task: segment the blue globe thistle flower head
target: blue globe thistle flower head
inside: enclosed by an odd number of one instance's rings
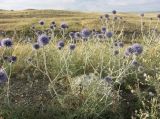
[[[65,45],[64,41],[63,40],[59,40],[61,41],[58,41],[57,45],[59,49],[62,49]]]
[[[7,56],[5,56],[3,57],[4,61],[8,61],[9,57]]]
[[[46,23],[42,20],[40,20],[39,23],[40,25],[44,25]]]
[[[55,23],[54,25],[55,29],[57,26]]]
[[[109,14],[106,14],[104,15],[107,20],[109,18]]]
[[[102,27],[101,30],[102,33],[106,33],[107,30],[106,27]]]
[[[157,18],[160,19],[160,14],[159,15],[158,13]]]
[[[7,82],[8,78],[8,77],[5,71],[1,68],[0,69],[0,84]]]
[[[69,34],[70,38],[74,38],[75,34],[74,32],[70,32]]]
[[[132,47],[130,45],[125,51],[125,56],[129,56],[134,53],[134,51]]]
[[[32,47],[34,47],[32,48],[36,50],[40,49],[40,45],[38,43],[34,43]]]
[[[102,39],[104,38],[104,35],[102,34],[96,34],[97,36],[97,38]]]
[[[53,30],[56,28],[55,25],[50,25],[50,29],[54,29]]]
[[[111,84],[113,82],[112,77],[108,76],[107,75],[104,79],[107,83]]]
[[[115,10],[112,11],[113,14],[117,14],[117,11]]]
[[[119,50],[114,50],[114,55],[118,55],[119,54]]]
[[[132,66],[139,66],[139,63],[135,60],[134,59],[131,63]]]
[[[119,17],[120,20],[124,19],[122,18],[124,17]]]
[[[15,56],[11,56],[11,60],[12,62],[16,62],[17,61],[17,57]]]
[[[92,29],[92,32],[96,32],[96,29]]]
[[[12,47],[13,43],[12,39],[8,38],[6,38],[1,41],[1,45],[4,47]]]
[[[106,35],[109,39],[110,38],[113,36],[113,33],[111,32],[107,32]]]
[[[144,13],[141,13],[140,16],[143,17],[144,17]]]
[[[101,19],[103,19],[103,16],[98,17]]]
[[[81,33],[80,32],[76,32],[75,34],[75,38],[81,38]]]
[[[124,43],[123,42],[119,42],[118,45],[121,49],[122,48],[124,47]]]
[[[49,40],[51,40],[53,38],[50,36],[48,36]]]
[[[118,42],[116,40],[114,43],[115,48],[116,47],[118,46]]]
[[[12,56],[10,57],[9,58],[9,62],[14,63],[17,61],[17,57],[16,56]]]
[[[50,43],[48,42],[50,41],[48,36],[44,34],[43,34],[39,36],[38,39],[38,43],[40,46],[44,46]]]
[[[119,18],[115,16],[113,19],[115,21]]]
[[[69,26],[65,23],[62,23],[61,26],[62,29],[67,29],[68,27]]]
[[[143,47],[139,44],[137,43],[132,45],[133,53],[136,55],[140,55],[143,51]]]
[[[74,44],[70,44],[69,49],[73,51],[76,47],[76,45]]]
[[[38,36],[43,34],[44,33],[40,30],[36,30],[36,33]]]
[[[52,21],[51,24],[54,25],[56,24],[55,21]]]
[[[35,29],[35,25],[32,25],[31,28],[32,29],[34,30]]]
[[[84,28],[81,32],[82,37],[84,38],[88,38],[90,36],[91,32],[89,30],[85,28],[85,30]]]

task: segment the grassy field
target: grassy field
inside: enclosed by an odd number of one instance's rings
[[[42,19],[46,21],[49,26],[49,24],[50,22],[54,20],[58,24],[65,21],[66,22],[70,25],[71,29],[75,30],[80,29],[86,27],[94,28],[98,26],[96,25],[100,25],[98,19],[100,15],[104,15],[101,13],[87,13],[66,11],[54,10],[26,10],[22,11],[0,11],[0,16],[1,14],[0,21],[0,30],[5,31],[12,31],[16,29],[18,30],[18,29],[22,30],[25,27],[31,26],[32,24],[36,24],[38,20],[39,21],[42,20]],[[140,24],[140,14],[138,13],[120,13],[117,15],[123,17],[123,19],[127,21],[127,23],[131,25],[136,26]],[[153,18],[152,23],[155,24],[157,20],[156,18],[157,14],[158,13],[146,13],[145,16],[145,20],[146,26],[148,26],[150,21],[150,18]],[[127,26],[127,30],[128,30],[132,27]],[[131,29],[134,30],[136,29]]]
[[[145,17],[140,17],[139,13],[119,13],[115,15],[108,13],[111,19],[107,22],[105,18],[102,19],[98,18],[106,13],[88,13],[54,10],[35,10],[13,11],[6,11],[0,10],[0,32],[5,32],[0,35],[1,44],[0,49],[0,119],[160,119],[160,69],[160,42],[159,23],[157,17],[157,13],[145,13]],[[74,38],[70,36],[71,31],[80,31],[82,35],[83,28],[88,28],[90,35],[86,37],[87,33],[80,37]],[[40,36],[45,34],[51,38],[45,45],[39,40]],[[8,48],[9,43],[5,44],[3,39],[8,37],[12,38],[11,42],[14,43]],[[45,31],[49,28],[52,21],[56,22],[57,27],[53,30]],[[63,22],[67,23],[69,28],[64,30],[60,26]],[[101,28],[105,26],[108,30],[104,33],[102,33]],[[44,19],[45,25],[40,25],[39,21]],[[37,30],[41,31],[43,33],[37,35]],[[16,55],[16,60],[9,59]],[[35,47],[35,43],[38,43],[38,48]],[[59,43],[60,41],[64,43],[64,46]],[[31,28],[34,23],[35,29]],[[112,19],[118,17],[117,21]],[[96,28],[97,32],[91,30]],[[122,16],[122,20],[118,18]],[[3,81],[4,77],[7,81]]]
[[[95,29],[99,30],[100,29],[102,25],[99,19],[98,19],[100,15],[105,15],[101,13],[91,13],[73,12],[69,11],[53,10],[33,10],[13,11],[5,11],[1,10],[0,13],[1,17],[0,18],[0,31],[6,31],[7,36],[9,37],[13,37],[15,33],[15,31],[18,37],[17,39],[21,39],[21,37],[27,36],[29,32],[32,25],[34,24],[38,26],[38,22],[36,21],[44,20],[46,23],[45,27],[47,29],[52,21],[55,21],[58,27],[61,23],[66,22],[70,27],[70,28],[68,32],[71,31],[78,31],[82,29],[83,28],[89,28],[90,30]],[[122,17],[125,22],[124,28],[124,32],[128,35],[125,35],[126,39],[130,39],[134,33],[140,33],[141,22],[140,15],[139,13],[120,13],[116,16],[118,17]],[[147,30],[149,26],[150,24],[150,28],[154,27],[157,23],[157,13],[146,13],[143,22],[144,22],[144,26]],[[117,25],[117,30],[120,31],[122,27]],[[150,21],[150,19],[151,18],[154,20]]]
[[[0,30],[9,30],[20,29],[26,26],[32,25],[33,24],[38,22],[36,21],[44,20],[49,24],[50,22],[54,20],[55,21],[59,24],[64,21],[72,25],[70,26],[74,28],[74,25],[82,27],[87,26],[88,22],[93,22],[97,21],[97,17],[100,16],[96,13],[90,13],[72,12],[51,10],[26,10],[24,11],[1,11],[0,14],[1,15],[0,22],[0,26],[1,26]]]

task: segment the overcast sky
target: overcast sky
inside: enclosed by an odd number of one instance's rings
[[[0,0],[0,9],[14,9],[18,10],[31,8],[36,9],[56,9],[67,10],[86,11],[94,11],[105,12],[109,12],[115,9],[118,11],[135,11],[139,12],[146,11],[160,11],[160,0]]]

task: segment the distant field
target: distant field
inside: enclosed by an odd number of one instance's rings
[[[20,29],[26,26],[29,26],[33,24],[33,23],[37,23],[38,21],[43,19],[44,20],[49,24],[53,20],[57,22],[55,23],[67,22],[68,24],[72,24],[72,27],[74,27],[74,25],[85,26],[89,23],[87,22],[95,22],[97,18],[100,15],[93,13],[94,14],[90,13],[70,12],[66,11],[46,10],[43,10],[45,11],[39,10],[25,10],[23,11],[0,11],[0,30],[5,30],[5,31],[9,30]]]
[[[71,29],[76,30],[78,30],[85,27],[94,28],[98,26],[100,26],[98,18],[103,13],[91,13],[73,12],[69,11],[53,10],[32,10],[14,11],[7,11],[1,10],[0,13],[0,31],[12,31],[16,29],[19,30],[23,29],[32,25],[33,24],[37,23],[40,20],[44,19],[49,26],[49,23],[54,20],[57,24],[60,24],[61,22],[65,22],[69,24]],[[117,17],[118,16],[124,17],[123,18],[123,20],[127,21],[126,24],[126,31],[130,30],[134,31],[135,30],[134,28],[140,25],[140,18],[139,13],[118,13]],[[146,13],[145,16],[145,20],[146,24],[144,25],[148,25],[150,21],[150,18],[153,18],[152,22],[155,24],[157,20],[156,15],[157,17],[157,13]],[[77,29],[77,26],[79,26],[79,29]],[[131,28],[132,26],[132,30]]]

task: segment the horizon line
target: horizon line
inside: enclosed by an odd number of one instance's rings
[[[43,9],[29,8],[25,8],[27,9],[0,9],[2,12],[2,10],[7,11],[13,11],[11,10],[18,11],[31,10],[59,10],[66,11],[79,12],[88,12],[86,13],[91,12],[104,13],[110,13],[113,11],[105,11],[107,12],[103,11],[100,11],[96,10],[98,11],[90,10],[85,11],[81,10],[82,11],[78,10],[64,9],[57,9],[47,8],[49,9],[43,8],[45,9],[41,8]],[[132,12],[136,13],[140,13],[153,12],[160,12],[159,10],[151,10],[153,11],[149,10],[146,10],[142,11],[144,10],[140,11],[135,11],[137,10],[133,11],[135,10],[128,11],[122,10],[118,11],[117,9],[117,12],[124,13]]]

